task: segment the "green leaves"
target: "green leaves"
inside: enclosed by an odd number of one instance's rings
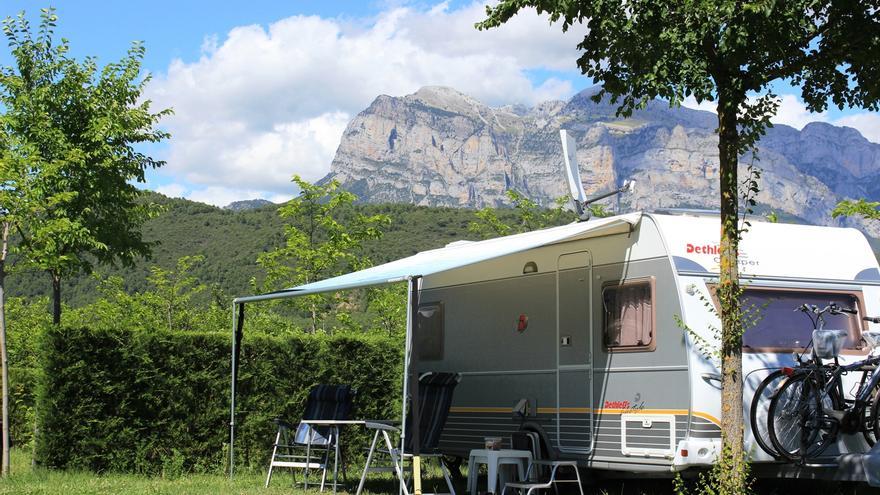
[[[165,164],[133,149],[137,143],[158,142],[170,136],[154,127],[170,110],[151,113],[149,101],[139,102],[147,79],[140,78],[143,44],[134,43],[125,58],[100,70],[94,57],[79,61],[68,56],[68,41],[55,42],[54,33],[57,17],[51,8],[42,10],[40,25],[34,34],[24,13],[2,22],[14,64],[0,70],[0,102],[5,112],[0,119],[0,204],[10,205],[3,214],[14,225],[18,243],[16,248],[24,265],[48,271],[56,279],[91,270],[93,262],[130,265],[136,257],[149,254],[151,246],[142,239],[140,227],[151,213],[148,207],[136,203],[141,194],[132,182],[143,182],[146,169]]]
[[[340,189],[338,181],[333,180],[325,184],[311,184],[295,175],[292,180],[300,190],[300,195],[279,208],[279,215],[289,223],[284,226],[285,244],[259,256],[257,261],[267,272],[264,291],[306,284],[370,266],[371,262],[363,253],[363,242],[381,238],[383,228],[390,224],[390,217],[380,214],[367,216],[350,208],[356,199],[354,194]],[[312,322],[312,331],[316,331],[328,315],[334,312],[336,307],[350,305],[339,295],[314,295],[297,298],[294,303],[298,311],[309,314]]]
[[[880,202],[868,202],[863,198],[856,201],[848,200],[843,200],[838,203],[832,212],[832,217],[837,218],[841,216],[861,216],[866,219],[880,220]]]
[[[477,220],[470,222],[468,226],[468,231],[485,239],[530,231],[551,226],[559,225],[576,220],[574,213],[568,210],[570,199],[566,197],[561,197],[556,200],[553,208],[547,208],[543,207],[512,188],[505,193],[512,204],[514,212],[513,218],[502,220],[498,215],[498,210],[487,208],[479,210],[475,213]],[[599,217],[609,215],[601,205],[595,205],[590,210]]]
[[[156,474],[183,459],[179,472],[224,472],[224,445],[228,445],[230,344],[228,332],[167,332],[155,327],[137,330],[120,328],[74,328],[65,326],[49,328],[41,343],[36,413],[39,431],[35,449],[38,464],[47,467]],[[243,340],[237,402],[236,455],[240,467],[266,467],[275,430],[271,419],[281,417],[294,422],[301,416],[309,389],[319,383],[349,383],[358,391],[355,416],[363,418],[399,418],[402,348],[399,339],[368,335],[302,335],[268,336],[249,331]],[[365,430],[352,429],[346,432],[345,455],[351,461],[364,455],[361,447],[369,441]]]

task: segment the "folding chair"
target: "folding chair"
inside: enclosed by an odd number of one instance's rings
[[[581,481],[576,461],[562,460],[543,460],[537,459],[530,463],[523,481],[511,483],[506,483],[502,490],[501,494],[505,495],[509,492],[517,491],[526,495],[532,495],[533,491],[547,489],[553,486],[558,494],[558,483],[576,483],[580,494],[584,495]],[[542,466],[550,467],[550,476],[548,480],[544,481],[535,481],[532,474],[533,468],[537,469]],[[561,479],[557,478],[557,474],[560,467],[568,467],[573,470],[575,477],[571,478]]]
[[[437,460],[449,490],[449,495],[456,495],[448,469],[442,461],[438,448],[440,437],[449,413],[454,389],[461,379],[461,375],[456,373],[427,372],[419,377],[419,420],[420,455],[424,460],[433,459]],[[412,460],[411,408],[405,423],[406,435],[402,452],[400,448],[400,428],[380,423],[366,423],[367,427],[376,430],[373,438],[356,495],[362,494],[367,475],[372,472],[394,472],[399,481],[404,495],[410,494],[405,474],[404,462]],[[378,456],[387,457],[391,463],[377,466],[371,465]],[[381,435],[384,446],[379,443]]]
[[[275,423],[278,427],[265,486],[269,486],[274,468],[291,468],[296,483],[295,469],[303,469],[303,487],[308,488],[310,471],[314,469],[321,470],[320,491],[324,490],[332,452],[333,456],[333,488],[335,493],[338,484],[339,444],[338,426],[313,426],[301,421],[295,428],[292,424],[276,418]],[[350,416],[356,392],[347,385],[317,385],[310,391],[302,418],[306,420],[347,420]],[[345,479],[345,465],[343,460],[343,479]]]

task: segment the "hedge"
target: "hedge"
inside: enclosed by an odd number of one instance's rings
[[[157,473],[169,469],[201,472],[224,469],[228,450],[229,428],[230,342],[229,334],[152,332],[78,328],[57,328],[46,332],[41,351],[42,372],[38,378],[36,413],[37,417],[36,462],[47,467],[147,473]],[[308,391],[317,383],[350,383],[359,391],[354,415],[366,418],[398,417],[402,360],[401,343],[394,339],[369,335],[340,336],[302,335],[279,337],[246,334],[242,346],[238,397],[236,439],[237,464],[244,468],[266,468],[274,433],[273,417],[299,419]],[[346,435],[349,457],[363,445],[365,432],[354,429]]]
[[[10,438],[12,447],[19,447],[28,443],[33,438],[34,422],[34,391],[36,384],[37,369],[11,366],[9,370],[9,381],[10,387],[9,398]]]

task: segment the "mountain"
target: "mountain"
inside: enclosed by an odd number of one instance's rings
[[[250,200],[235,201],[222,208],[226,210],[237,211],[241,211],[261,208],[270,205],[275,205],[272,202],[264,199],[254,199]]]
[[[630,178],[638,181],[635,193],[620,197],[621,210],[650,210],[673,207],[718,208],[718,156],[715,114],[686,108],[670,108],[665,102],[653,101],[627,118],[615,117],[616,106],[606,99],[598,103],[591,100],[596,88],[583,91],[567,101],[548,101],[532,107],[519,106],[491,107],[451,88],[429,86],[404,97],[381,96],[351,121],[344,133],[327,178],[335,178],[366,202],[401,202],[421,205],[478,207],[505,205],[505,190],[515,189],[544,205],[566,193],[559,129],[566,129],[577,138],[577,154],[587,195],[604,192]],[[857,226],[874,237],[880,237],[880,226],[855,219],[831,220],[830,212],[838,200],[848,196],[880,200],[880,146],[865,139],[854,129],[813,122],[799,131],[783,124],[770,128],[760,142],[757,161],[746,155],[741,161],[741,177],[745,177],[750,163],[763,170],[757,200],[763,209],[785,213],[816,224]]]

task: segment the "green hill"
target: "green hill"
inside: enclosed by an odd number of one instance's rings
[[[278,205],[270,204],[251,209],[237,210],[226,209],[182,199],[172,199],[149,191],[145,199],[162,205],[164,212],[144,225],[144,237],[155,244],[152,259],[139,261],[132,267],[97,267],[97,276],[118,275],[123,277],[126,289],[131,292],[142,291],[148,287],[147,277],[153,264],[172,270],[178,258],[189,255],[204,255],[205,261],[192,272],[202,283],[219,288],[226,297],[251,294],[250,279],[260,280],[263,274],[256,262],[257,255],[283,243],[282,222],[276,212]],[[414,206],[407,204],[360,204],[354,207],[365,214],[385,213],[393,220],[382,239],[366,244],[367,255],[376,264],[407,256],[423,250],[440,247],[452,241],[476,237],[467,230],[468,223],[476,219],[474,209]],[[6,280],[10,296],[49,296],[51,288],[48,275],[39,272],[15,273]],[[64,282],[62,292],[65,303],[77,307],[94,301],[98,296],[95,277],[81,276]],[[498,212],[501,219],[512,220],[515,212],[503,209]],[[787,216],[780,221],[804,223],[802,219]],[[871,239],[873,248],[880,251],[880,242]]]
[[[267,205],[256,208],[236,211],[180,199],[168,198],[156,193],[148,193],[147,199],[163,206],[164,212],[144,225],[144,239],[156,243],[151,260],[139,260],[133,267],[97,267],[98,276],[121,275],[128,291],[141,291],[146,289],[150,266],[156,265],[172,270],[178,258],[189,255],[204,255],[205,261],[193,271],[202,283],[218,287],[228,296],[251,294],[250,279],[262,277],[262,271],[255,261],[259,253],[269,250],[283,242],[282,223],[276,212],[278,205]],[[376,263],[381,263],[427,249],[440,247],[450,242],[468,237],[467,224],[475,219],[474,210],[453,208],[423,207],[401,204],[372,204],[355,206],[365,214],[385,213],[391,217],[392,221],[382,240],[371,242],[366,246],[368,255]],[[8,277],[7,284],[10,296],[49,296],[51,288],[49,276],[39,272],[21,272]],[[97,299],[96,282],[93,277],[81,276],[64,282],[62,291],[64,302],[77,307]]]

